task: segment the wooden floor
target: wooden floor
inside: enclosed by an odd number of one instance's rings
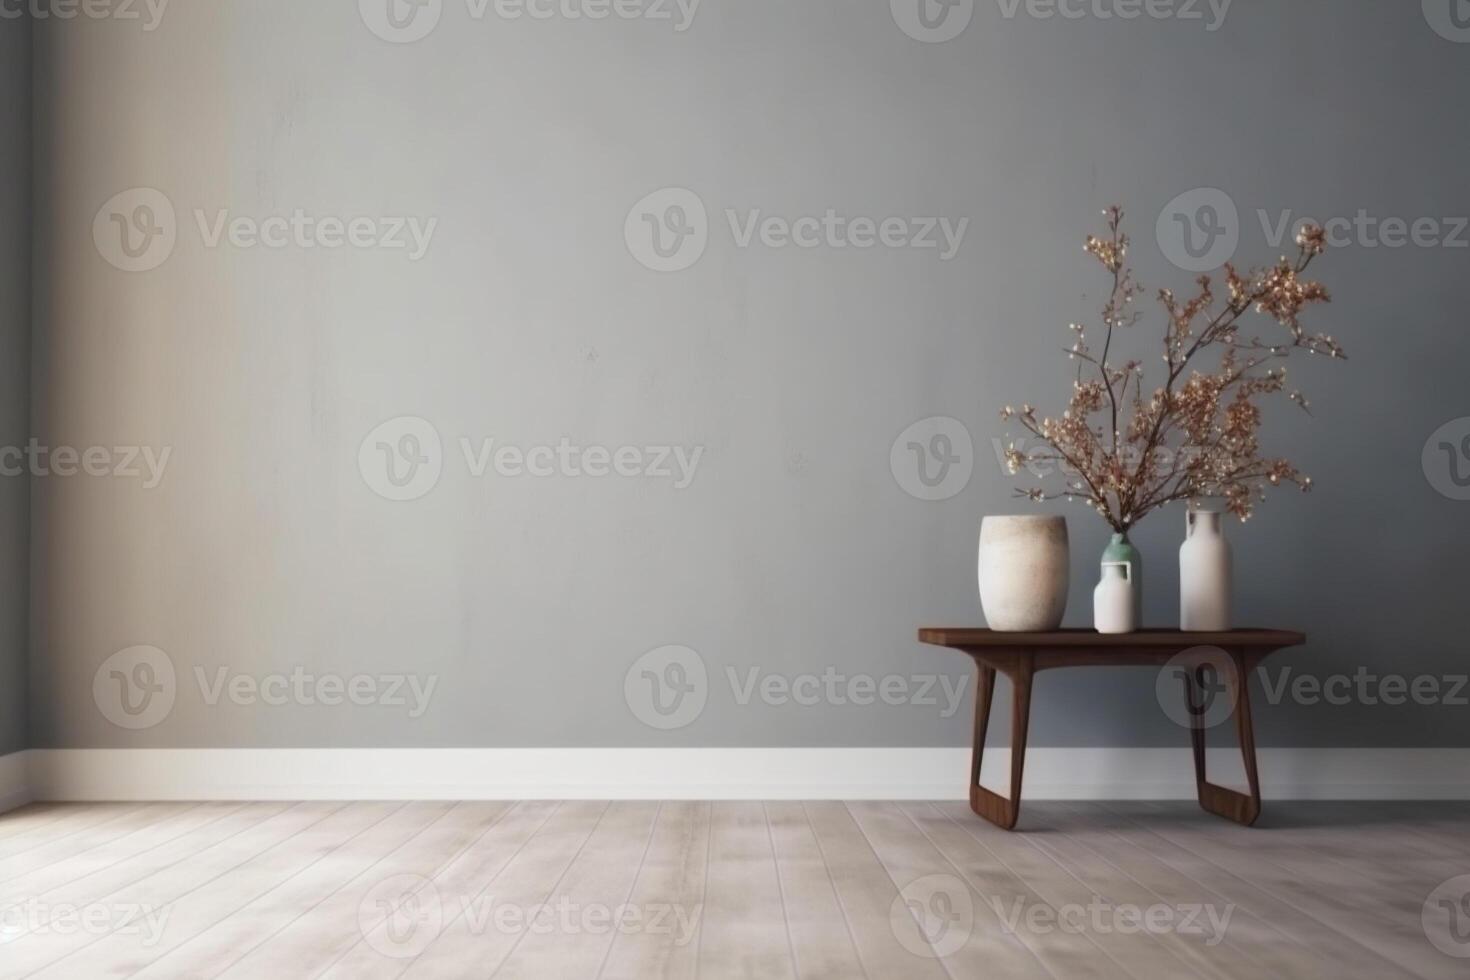
[[[953,803],[310,802],[35,805],[0,817],[0,977],[311,978],[433,977],[648,978],[1076,978],[1470,977],[1470,925],[1470,895],[1440,884],[1470,872],[1470,804],[1274,804],[1255,830],[1229,824],[1183,804],[1028,804],[1019,833],[1000,832]]]

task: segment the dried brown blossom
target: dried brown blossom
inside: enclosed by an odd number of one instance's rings
[[[1118,232],[1123,216],[1120,208],[1113,206],[1103,213],[1108,218],[1110,237],[1102,239],[1089,235],[1085,243],[1086,250],[1095,256],[1112,272],[1117,273],[1121,268],[1125,257],[1128,244],[1128,238]]]
[[[1319,255],[1326,251],[1325,231],[1320,225],[1306,224],[1300,228],[1296,237],[1297,244],[1304,250],[1313,255]]]
[[[1297,232],[1298,257],[1243,274],[1228,264],[1223,268],[1228,297],[1217,304],[1210,276],[1199,276],[1195,295],[1182,301],[1166,288],[1157,294],[1166,316],[1162,358],[1169,372],[1162,386],[1145,395],[1142,363],[1130,359],[1119,367],[1110,362],[1115,330],[1133,325],[1140,315],[1129,308],[1140,290],[1125,262],[1128,240],[1121,230],[1123,214],[1116,206],[1105,211],[1108,237],[1088,236],[1085,247],[1112,275],[1113,289],[1102,311],[1102,351],[1094,356],[1082,324],[1073,324],[1069,358],[1091,364],[1093,377],[1085,377],[1080,364],[1067,407],[1060,417],[1040,416],[1031,405],[1002,410],[1002,420],[1015,420],[1044,446],[1026,453],[1011,442],[1003,455],[1012,474],[1039,463],[1057,465],[1066,479],[1061,492],[1018,488],[1018,495],[1035,501],[1064,497],[1089,503],[1116,531],[1126,531],[1155,508],[1176,500],[1218,498],[1242,521],[1248,518],[1264,487],[1289,483],[1309,491],[1312,482],[1287,460],[1261,456],[1258,437],[1263,417],[1256,398],[1285,391],[1286,368],[1268,363],[1286,358],[1294,348],[1343,359],[1343,351],[1330,335],[1307,335],[1299,321],[1306,307],[1331,300],[1325,287],[1301,276],[1327,245],[1321,228],[1309,225]],[[1253,311],[1273,318],[1287,333],[1275,344],[1254,336],[1242,338],[1242,316]],[[1305,411],[1309,404],[1298,390],[1287,397]],[[1219,354],[1213,370],[1201,367],[1208,353]]]

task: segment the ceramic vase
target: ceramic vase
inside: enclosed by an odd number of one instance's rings
[[[978,556],[978,580],[981,603],[989,629],[1008,632],[1049,631],[1060,626],[1066,608],[1069,578],[1069,543],[1065,518],[1061,516],[1027,515],[1023,516],[986,516],[981,523]]]
[[[1102,577],[1094,592],[1094,627],[1101,634],[1121,634],[1135,632],[1138,628],[1136,590],[1130,576],[1132,567],[1126,562],[1113,562],[1103,561],[1101,569]]]
[[[1221,532],[1222,516],[1219,512],[1191,509],[1186,512],[1186,537],[1180,549],[1180,627],[1186,631],[1224,631],[1230,629],[1232,559],[1230,547]]]
[[[1141,554],[1125,533],[1114,533],[1101,558],[1102,567],[1101,572],[1105,573],[1107,565],[1111,563],[1123,563],[1129,566],[1127,576],[1130,586],[1133,604],[1133,619],[1136,630],[1142,623],[1141,611],[1143,583]]]

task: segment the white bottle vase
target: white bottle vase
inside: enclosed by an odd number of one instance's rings
[[[1101,568],[1102,577],[1094,591],[1094,627],[1101,634],[1122,634],[1134,632],[1138,629],[1136,589],[1132,576],[1132,566],[1127,562],[1103,562]]]
[[[1186,538],[1180,549],[1180,624],[1183,631],[1224,631],[1230,629],[1232,561],[1230,546],[1221,533],[1221,513],[1189,509],[1186,514]]]
[[[977,568],[980,599],[988,626],[991,630],[1010,632],[1049,631],[1059,627],[1065,611],[1069,581],[1069,543],[1065,517],[1059,516],[1026,515],[1022,516],[988,516],[983,519],[980,531]]]

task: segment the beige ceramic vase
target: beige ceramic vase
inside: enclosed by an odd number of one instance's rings
[[[981,523],[978,559],[978,578],[981,603],[989,629],[1007,632],[1052,631],[1060,626],[1066,608],[1069,582],[1069,546],[1066,522],[1063,516],[1027,515],[1023,516],[986,516]]]

